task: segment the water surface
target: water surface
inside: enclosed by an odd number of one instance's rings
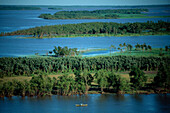
[[[122,43],[130,44],[134,47],[137,43],[142,44],[151,45],[153,49],[154,48],[163,48],[167,45],[170,45],[170,41],[169,36],[144,36],[124,37],[85,37],[65,38],[60,38],[40,39],[27,39],[17,38],[14,36],[3,36],[5,37],[0,37],[0,57],[14,57],[31,55],[35,55],[35,53],[39,53],[39,55],[44,55],[50,51],[54,50],[54,46],[60,46],[62,47],[67,46],[70,48],[78,48],[79,50],[86,49],[109,49],[110,46],[113,45],[117,47],[118,49],[119,45],[120,44],[124,44]],[[107,54],[111,51],[107,50],[104,50],[106,51],[99,51],[95,52],[85,53],[82,55],[90,55],[92,56],[104,54]]]
[[[0,111],[3,113],[39,113],[89,113],[169,113],[170,111],[170,107],[169,109],[170,103],[170,95],[158,95],[154,94],[148,95],[132,95],[126,94],[123,96],[119,95],[119,96],[112,94],[103,95],[97,94],[90,94],[87,96],[54,96],[50,97],[40,98],[32,97],[34,98],[26,97],[27,98],[23,99],[20,97],[14,97],[11,99],[5,98],[4,100],[0,99]],[[86,107],[75,107],[75,104],[79,104],[80,103],[86,103],[89,105]]]

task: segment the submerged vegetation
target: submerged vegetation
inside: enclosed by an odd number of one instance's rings
[[[106,35],[104,34],[109,35],[114,36],[112,35],[119,36],[129,36],[138,34],[141,35],[152,35],[161,33],[162,34],[169,34],[170,28],[170,23],[168,22],[161,21],[155,22],[150,21],[142,23],[137,22],[133,23],[123,23],[125,24],[119,23],[112,23],[114,22],[106,23],[101,22],[89,23],[72,24],[62,25],[57,25],[45,26],[37,27],[23,30],[13,31],[15,32],[5,33],[1,32],[0,36],[13,35],[31,35],[35,38],[41,38],[46,37],[44,38],[57,37],[65,36],[69,37],[71,35],[75,35],[79,36],[84,35],[101,35],[99,34]]]
[[[141,14],[141,12],[146,12],[149,10],[147,9],[109,9],[105,10],[101,10],[87,11],[63,11],[57,12],[53,15],[49,14],[42,14],[39,16],[40,18],[49,19],[114,19],[119,18],[119,14],[132,14],[130,15],[137,14]]]

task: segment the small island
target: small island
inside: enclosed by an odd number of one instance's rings
[[[169,29],[170,23],[168,22],[160,21],[156,22],[150,21],[146,21],[148,22],[139,23],[141,22],[129,23],[118,23],[108,22],[110,23],[105,22],[101,22],[85,23],[75,24],[57,25],[44,26],[32,28],[21,30],[16,31],[12,32],[6,32],[8,33],[1,32],[0,36],[4,36],[21,35],[30,35],[31,38],[45,38],[64,37],[78,37],[101,36],[133,36],[152,35],[169,35],[170,33],[170,27]]]
[[[148,12],[148,9],[109,9],[105,10],[101,10],[87,11],[61,11],[57,12],[53,15],[49,14],[42,14],[38,17],[40,18],[49,19],[110,19],[125,18],[125,17],[130,18],[137,18],[145,16],[144,14],[141,14],[141,12]]]

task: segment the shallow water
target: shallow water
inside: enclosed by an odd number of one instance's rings
[[[158,95],[154,94],[148,95],[132,95],[126,94],[123,96],[119,96],[112,94],[101,95],[99,94],[90,94],[87,96],[69,96],[71,97],[65,96],[55,96],[42,98],[38,98],[34,97],[34,98],[27,97],[23,99],[20,97],[12,97],[12,99],[5,98],[4,100],[0,99],[0,112],[3,113],[38,113],[36,112],[43,113],[169,113],[170,111],[170,107],[169,109],[170,103],[170,95]],[[82,103],[86,103],[89,105],[86,107],[76,107],[75,104],[79,104]]]

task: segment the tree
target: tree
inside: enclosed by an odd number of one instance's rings
[[[165,46],[165,51],[168,51],[169,47],[168,49],[168,46]]]
[[[159,67],[157,74],[154,78],[154,86],[156,87],[169,88],[170,86],[170,73],[169,69],[170,71],[170,66],[169,65],[165,65],[161,64]]]
[[[126,43],[123,43],[123,46],[126,52],[127,47],[126,49]]]
[[[110,48],[110,55],[112,51],[112,49],[115,50],[117,48],[113,45],[111,45]]]
[[[76,82],[82,84],[82,87],[84,87],[85,85],[85,92],[83,93],[88,94],[88,91],[92,81],[93,81],[93,78],[91,74],[86,70],[83,71],[85,72],[81,72],[79,71],[75,72],[75,78]],[[80,89],[84,89],[84,88],[78,88]],[[84,86],[83,86],[83,85],[84,85]]]
[[[53,82],[51,78],[47,76],[43,75],[38,75],[40,76],[36,76],[32,77],[31,81],[30,79],[30,85],[34,96],[35,95],[42,96],[46,95],[50,95],[53,87]]]
[[[102,70],[97,71],[94,76],[95,76],[95,77],[97,80],[97,82],[100,88],[101,88],[101,92],[103,92],[103,88],[104,88],[108,85],[108,81],[107,83],[108,79],[107,81],[108,75],[107,71],[102,69]]]
[[[49,51],[49,54],[52,54],[52,51]]]
[[[59,76],[57,81],[57,85],[56,86],[59,91],[60,94],[63,95],[69,95],[73,94],[73,93],[75,90],[75,81],[72,76],[68,76],[67,74],[62,75],[64,76]]]
[[[130,51],[132,51],[133,46],[130,44],[125,45],[127,46],[127,50]]]
[[[140,45],[141,48],[144,52],[144,45]]]
[[[113,72],[109,72],[108,81],[108,86],[111,87],[111,86],[116,89],[116,92],[119,93],[122,91],[126,91],[129,90],[129,81],[119,75],[117,75]]]
[[[152,47],[149,45],[148,44],[148,48],[151,52],[152,51]]]
[[[141,45],[137,43],[137,44],[136,46],[135,44],[136,50],[140,49]]]
[[[135,89],[136,90],[144,86],[146,81],[147,81],[147,77],[146,77],[144,72],[138,68],[135,67],[134,66],[129,74],[130,78],[130,83],[131,81],[132,85]]]
[[[59,46],[57,48],[55,45],[53,52],[54,52],[56,56],[62,56],[60,57],[66,56],[70,56],[68,55],[74,56],[79,54],[78,50],[76,49],[78,48],[71,48],[73,49],[66,47],[68,46],[63,47],[63,48]]]
[[[123,48],[122,44],[119,44],[121,52],[122,52],[122,46]]]

